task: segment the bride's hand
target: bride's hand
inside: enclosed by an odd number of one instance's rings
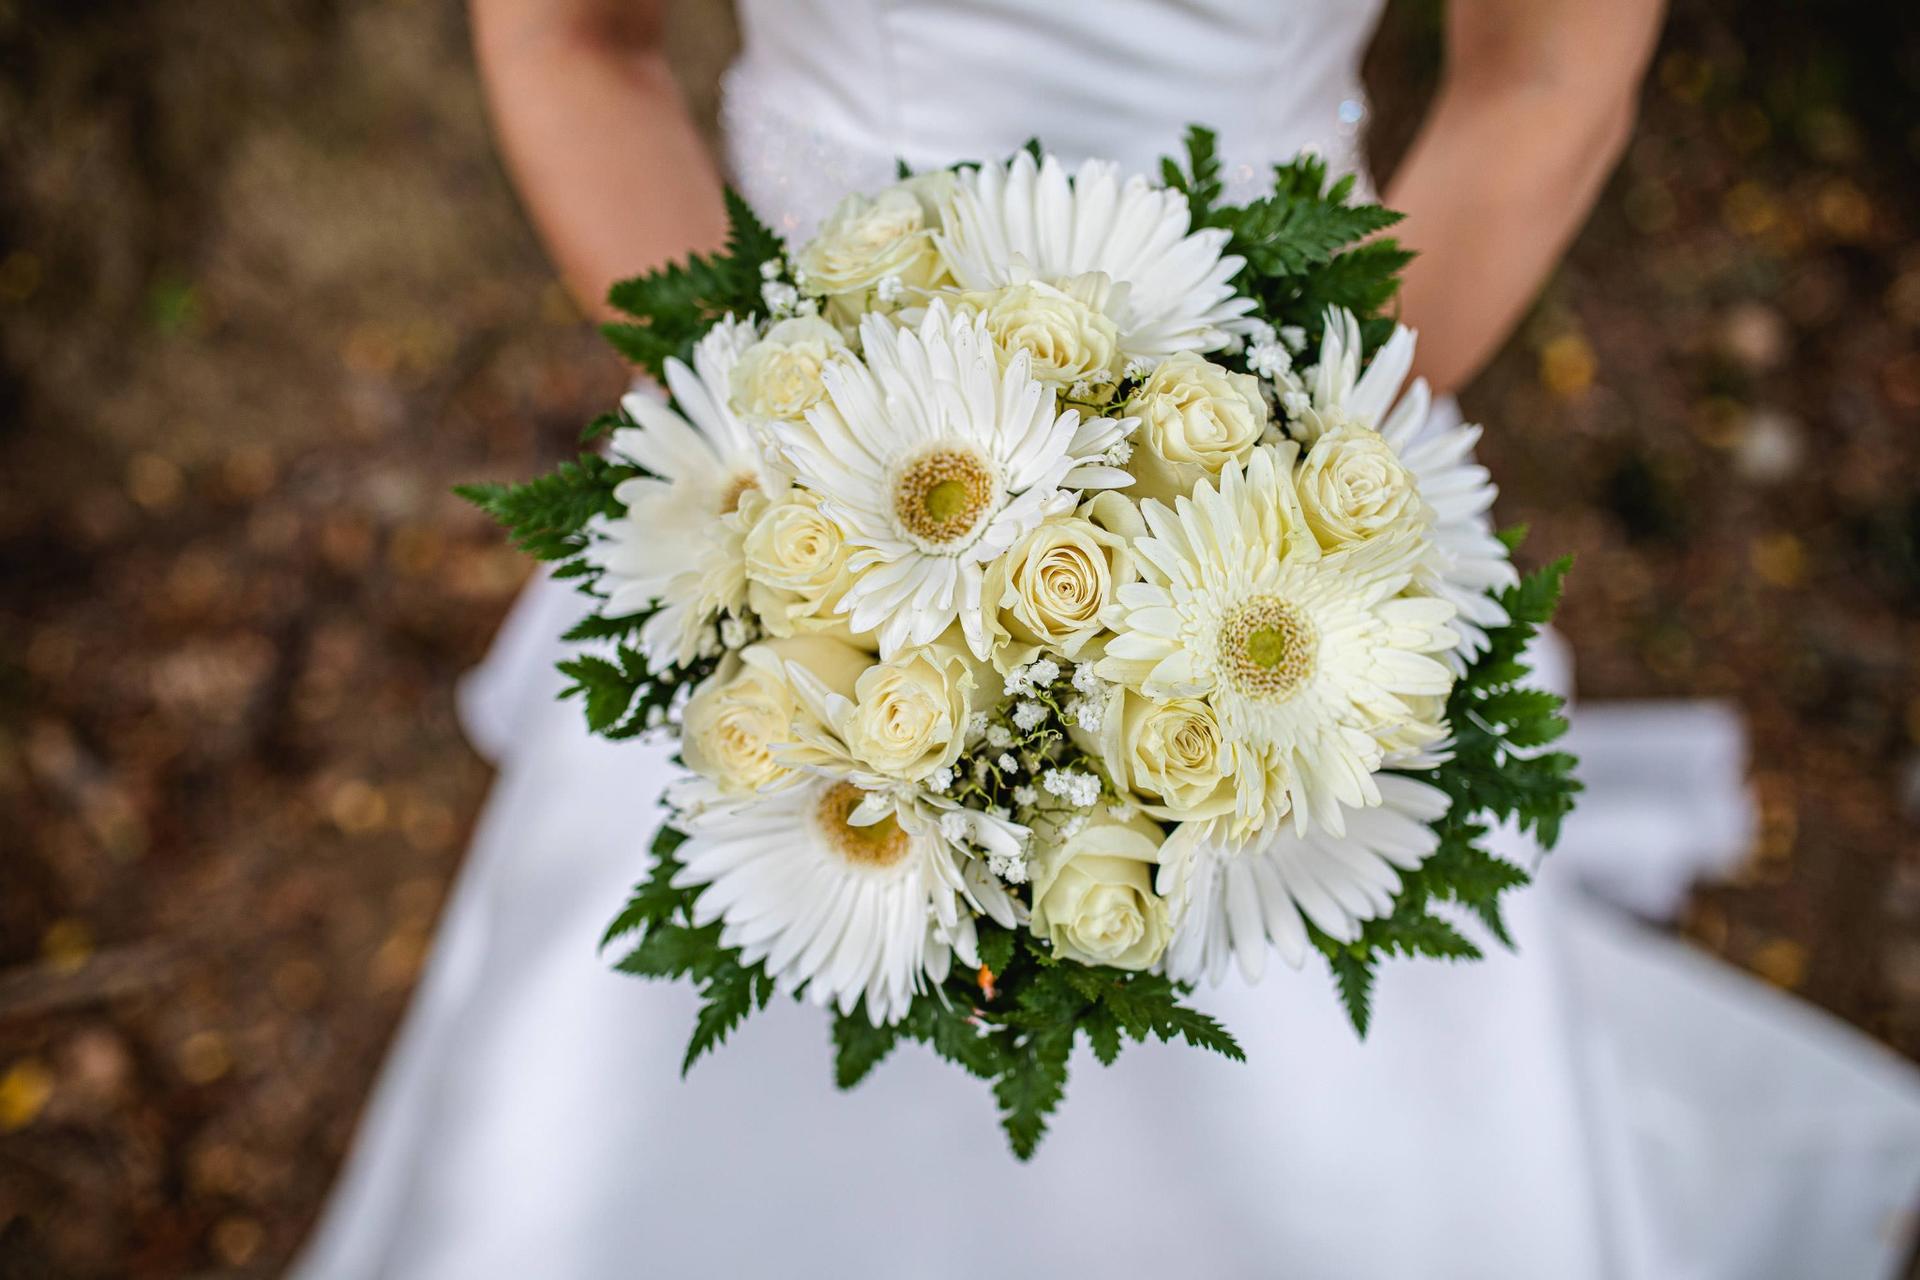
[[[1665,0],[1450,0],[1445,31],[1446,57],[1440,89],[1415,144],[1389,187],[1385,201],[1408,216],[1393,234],[1421,254],[1408,269],[1402,299],[1403,319],[1421,331],[1416,369],[1440,392],[1453,392],[1473,377],[1504,341],[1578,230],[1630,136],[1639,84],[1659,29]]]
[[[606,316],[605,296],[610,283],[687,254],[719,245],[725,226],[720,182],[713,160],[690,119],[662,49],[660,0],[470,0],[477,58],[499,144],[522,200],[573,296],[589,315]]]

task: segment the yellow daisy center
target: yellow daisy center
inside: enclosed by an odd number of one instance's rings
[[[955,543],[972,533],[995,499],[994,473],[980,458],[957,450],[941,450],[924,455],[901,470],[894,486],[894,512],[901,525],[913,536],[928,544]]]
[[[816,807],[815,816],[817,826],[829,845],[848,862],[860,866],[887,868],[899,863],[908,854],[910,838],[891,814],[872,824],[861,826],[851,825],[847,819],[867,794],[852,783],[839,781],[825,791]]]
[[[1223,622],[1219,637],[1219,661],[1233,687],[1244,695],[1274,702],[1285,701],[1313,674],[1318,636],[1310,621],[1296,606],[1273,596],[1259,596],[1243,602]]]

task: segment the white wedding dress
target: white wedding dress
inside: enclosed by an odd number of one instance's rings
[[[909,1045],[848,1095],[833,1089],[825,1018],[781,1001],[682,1081],[677,1067],[695,1006],[689,991],[616,976],[594,943],[645,863],[668,765],[661,747],[590,740],[575,703],[556,703],[555,636],[580,613],[579,597],[546,583],[530,590],[464,694],[470,728],[501,774],[422,983],[327,1214],[296,1273],[317,1280],[676,1276],[1181,1276],[1643,1278],[1886,1277],[1902,1263],[1920,1183],[1920,1075],[1861,1035],[1627,919],[1671,909],[1693,876],[1737,856],[1747,837],[1737,722],[1713,706],[1588,708],[1575,717],[1589,795],[1538,883],[1510,903],[1519,950],[1472,965],[1391,963],[1380,976],[1372,1037],[1357,1042],[1322,969],[1271,970],[1265,984],[1202,993],[1248,1050],[1244,1066],[1181,1047],[1130,1048],[1110,1071],[1082,1059],[1049,1139],[1024,1167],[1008,1155],[985,1087]],[[726,121],[733,179],[770,222],[802,235],[840,193],[889,182],[896,155],[917,166],[1006,154],[1036,133],[1067,157],[1101,154],[1144,169],[1195,120],[1217,126],[1236,187],[1250,193],[1269,163],[1310,145],[1351,168],[1364,109],[1356,67],[1377,15],[1376,1],[756,0],[743,6],[744,52],[728,77]],[[1558,648],[1546,645],[1547,680],[1567,680]]]

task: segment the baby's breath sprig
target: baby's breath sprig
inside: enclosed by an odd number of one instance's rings
[[[1128,806],[1096,755],[1079,744],[1074,733],[1098,734],[1104,717],[1106,685],[1095,676],[1091,664],[1075,664],[1044,656],[1007,672],[1003,688],[1008,700],[991,712],[976,712],[968,725],[967,748],[953,766],[932,779],[935,789],[970,807],[1018,822],[1035,832],[1029,848],[1044,848],[1072,838],[1101,812],[1113,813]],[[990,871],[1009,883],[1024,883],[1028,875],[1025,856],[1019,859],[990,859]]]

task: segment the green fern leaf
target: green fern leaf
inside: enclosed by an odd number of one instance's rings
[[[838,1088],[849,1089],[861,1082],[892,1050],[900,1038],[900,1028],[896,1025],[876,1027],[869,1021],[863,1006],[848,1014],[838,1014],[833,1021],[832,1036],[835,1049],[835,1081]]]
[[[1369,1028],[1371,1015],[1371,995],[1374,972],[1371,964],[1353,953],[1350,949],[1342,948],[1328,957],[1339,995],[1357,1035],[1364,1039]]]
[[[1013,1051],[993,1087],[1002,1115],[1002,1123],[1016,1157],[1024,1162],[1032,1157],[1047,1129],[1048,1118],[1063,1099],[1074,1032],[1071,1027],[1059,1027],[1031,1033]]]

